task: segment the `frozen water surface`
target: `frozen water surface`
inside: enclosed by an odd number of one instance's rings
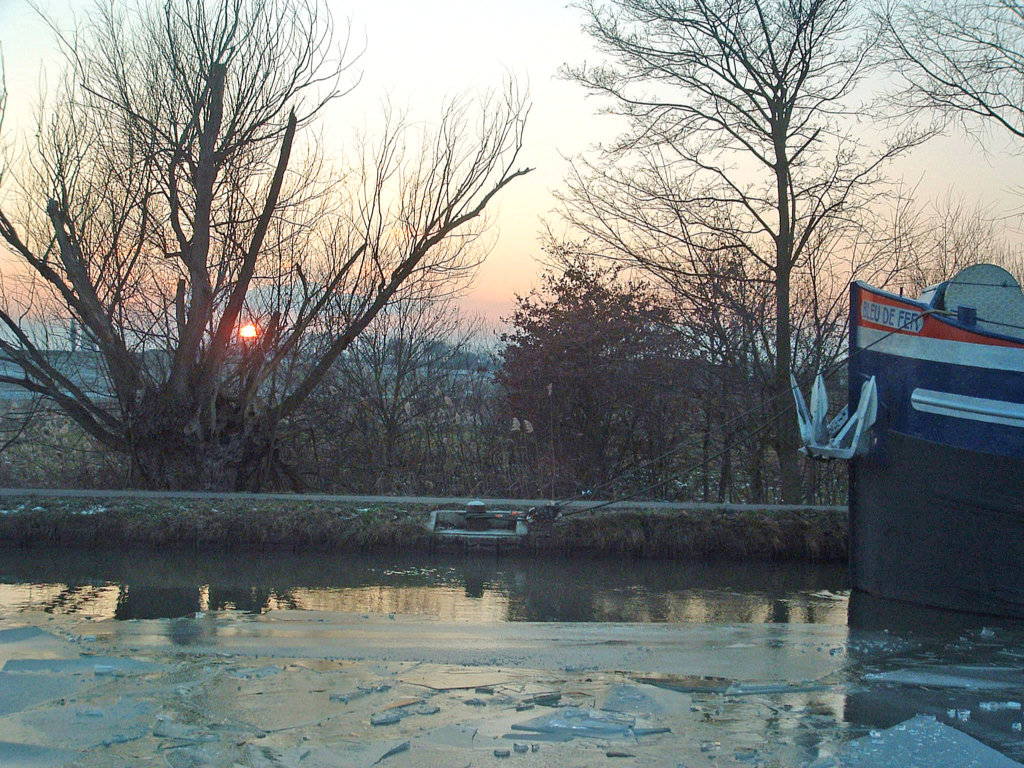
[[[676,766],[1010,766],[1024,762],[1024,624],[936,612],[846,594],[841,573],[775,566],[739,568],[579,564],[540,565],[487,560],[477,563],[392,564],[339,572],[318,583],[274,572],[271,582],[218,581],[228,575],[199,571],[201,581],[130,569],[110,575],[53,564],[39,581],[8,581],[0,604],[0,765],[156,766],[436,768],[503,765],[537,768]]]

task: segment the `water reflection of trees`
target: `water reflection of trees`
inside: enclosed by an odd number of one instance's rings
[[[230,609],[251,612],[285,608],[356,612],[411,613],[472,620],[757,623],[846,623],[846,604],[839,592],[846,586],[843,568],[788,564],[685,564],[667,561],[631,561],[582,558],[471,557],[445,554],[312,556],[286,555],[255,558],[239,554],[165,553],[68,553],[61,560],[39,552],[16,553],[5,581],[54,585],[44,599],[31,599],[32,607],[64,612],[96,611],[107,589],[113,589],[116,599],[100,611],[119,619],[185,616],[201,611]]]
[[[43,585],[42,594],[37,594],[33,607],[48,613],[81,613],[87,615],[102,614],[108,609],[112,597],[116,594],[117,588],[110,585],[98,584],[81,584],[75,585],[57,584],[55,585]]]

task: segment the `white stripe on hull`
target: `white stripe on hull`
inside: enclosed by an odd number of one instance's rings
[[[1010,347],[980,344],[896,333],[858,326],[857,331],[857,344],[859,348],[912,359],[989,369],[1024,373],[1024,349]]]

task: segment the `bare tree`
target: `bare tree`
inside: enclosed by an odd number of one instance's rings
[[[925,109],[946,118],[963,121],[969,132],[976,128],[978,119],[1006,130],[1013,136],[1024,139],[1024,30],[1024,7],[1015,0],[925,0],[921,2],[897,2],[889,0],[875,10],[895,87],[892,97],[894,103],[903,109],[906,116],[916,117]]]
[[[902,271],[896,283],[900,289],[917,295],[926,287],[951,278],[967,266],[982,263],[991,263],[1004,267],[1020,280],[1024,279],[1024,263],[1020,246],[1011,244],[1006,236],[1005,222],[993,214],[990,208],[977,204],[971,204],[950,191],[936,200],[923,204],[906,197],[893,219],[895,249],[904,250],[907,256],[907,268]]]
[[[330,464],[342,465],[327,469],[331,484],[343,477],[342,487],[362,492],[453,493],[450,453],[454,442],[470,439],[471,431],[458,421],[462,396],[469,375],[474,341],[480,331],[479,324],[465,319],[452,299],[421,298],[414,285],[382,312],[350,346],[300,413],[316,437],[334,435],[335,441],[318,452]],[[359,459],[343,463],[339,458],[348,455]]]
[[[365,143],[347,171],[329,167],[316,139],[303,143],[300,132],[344,92],[350,57],[334,41],[333,22],[322,0],[176,0],[132,7],[102,0],[75,37],[62,37],[68,67],[62,89],[41,120],[33,175],[23,174],[21,203],[0,207],[0,237],[23,265],[22,275],[5,274],[0,310],[0,358],[18,366],[20,375],[0,378],[51,399],[107,449],[128,453],[138,481],[154,486],[251,488],[288,478],[278,454],[279,428],[311,393],[342,353],[415,275],[435,287],[477,263],[485,209],[498,192],[529,169],[515,169],[527,109],[514,86],[475,105],[464,99],[449,104],[434,131],[416,131],[403,118],[388,113],[380,139]],[[93,393],[48,353],[73,322],[101,363],[105,387]]]
[[[567,69],[567,75],[607,101],[606,112],[625,118],[629,127],[620,139],[575,165],[563,198],[568,219],[590,235],[604,255],[623,260],[658,277],[690,303],[715,298],[723,290],[700,285],[706,281],[745,284],[744,291],[766,290],[771,300],[761,326],[767,336],[759,342],[768,363],[771,395],[778,406],[786,395],[793,358],[793,285],[801,271],[810,269],[812,251],[839,240],[869,200],[886,161],[922,137],[902,135],[878,146],[866,146],[853,117],[853,99],[868,68],[866,54],[871,41],[861,39],[855,3],[849,0],[614,0],[605,6],[589,0],[582,5],[587,31],[611,62],[603,66]],[[772,439],[780,464],[783,500],[797,502],[801,496],[796,427],[792,419],[779,419]]]

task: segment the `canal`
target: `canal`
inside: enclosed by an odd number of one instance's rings
[[[228,764],[258,752],[286,766],[290,754],[324,754],[324,765],[360,766],[366,749],[405,749],[387,758],[387,766],[491,764],[511,744],[530,741],[530,766],[620,765],[619,755],[632,755],[636,766],[745,765],[827,767],[880,765],[1018,765],[1024,757],[1024,624],[890,603],[850,592],[845,567],[794,563],[704,563],[576,557],[507,557],[415,554],[330,556],[58,551],[38,549],[0,551],[0,682],[0,728],[20,737],[0,750],[38,749],[50,764],[108,765],[103,760],[172,751],[189,765]],[[590,739],[556,732],[563,716],[587,718]],[[624,714],[653,726],[645,735],[613,736]],[[36,688],[53,697],[61,685],[73,693],[39,704]],[[560,697],[554,710],[534,703],[553,691]],[[163,733],[193,734],[173,742]]]

